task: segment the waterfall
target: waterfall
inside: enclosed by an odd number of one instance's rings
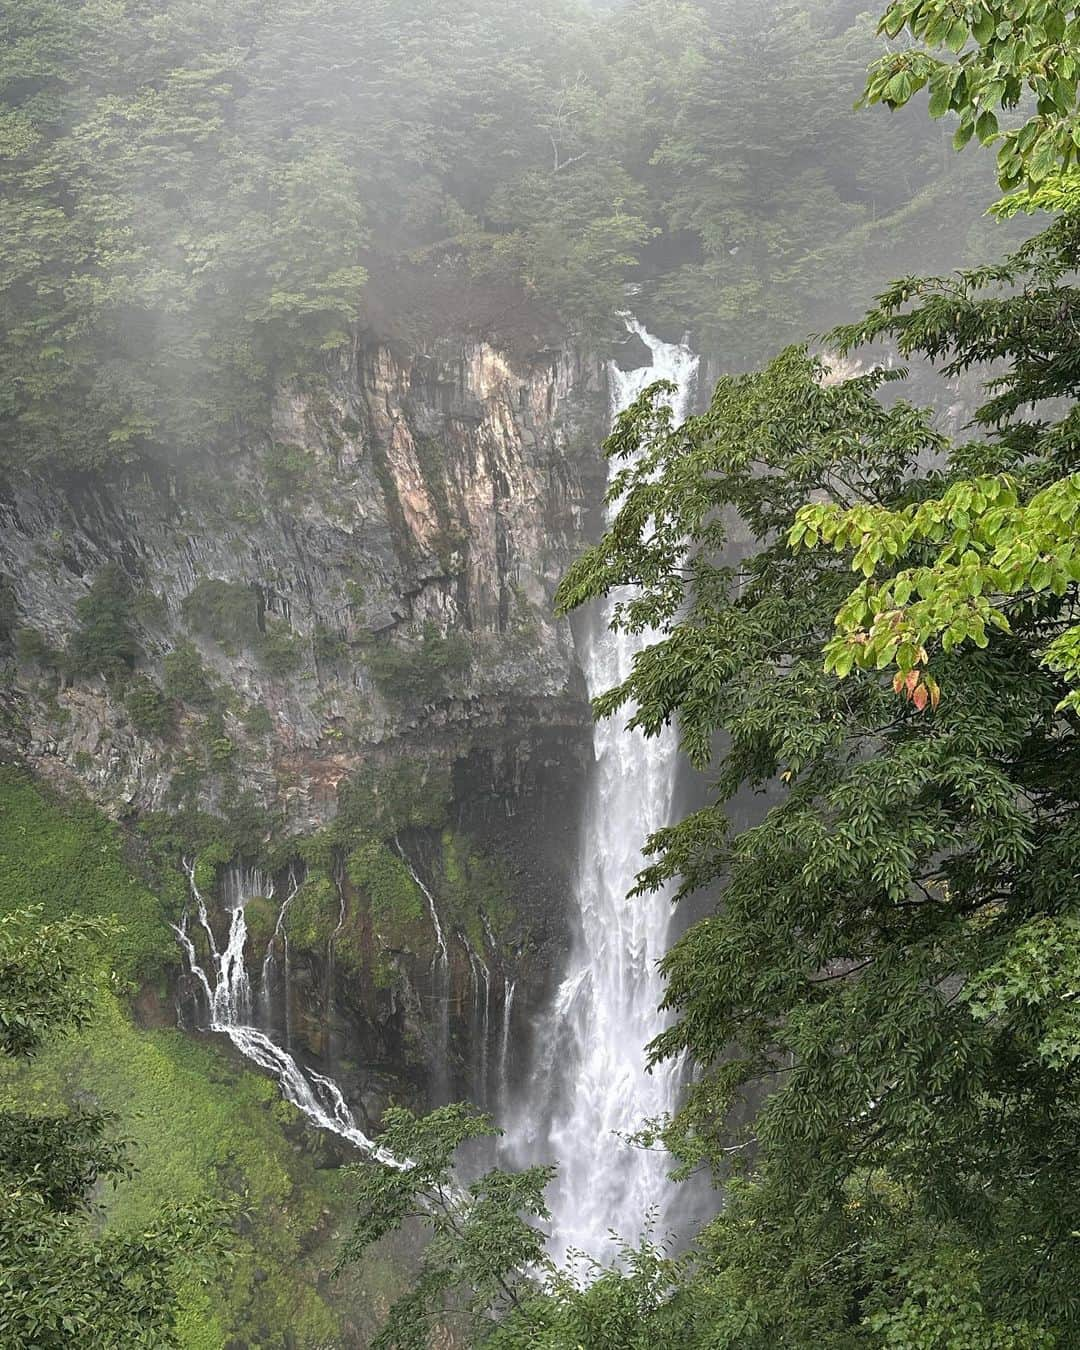
[[[461,929],[459,937],[466,951],[470,966],[473,1000],[470,1039],[476,1055],[473,1075],[472,1100],[477,1106],[486,1106],[488,1099],[488,1074],[490,1013],[491,971],[484,959],[477,953],[465,932]]]
[[[433,1060],[432,1097],[435,1105],[444,1105],[450,1100],[450,1081],[449,1064],[450,1042],[449,1028],[451,971],[448,947],[435,900],[433,895],[418,873],[395,835],[394,844],[398,853],[418,889],[424,897],[431,917],[435,941],[435,947],[429,971],[433,1009],[432,1022],[435,1029]]]
[[[599,721],[594,728],[594,764],[588,790],[575,886],[578,925],[567,971],[540,1032],[540,1067],[535,1079],[552,1100],[549,1119],[531,1127],[533,1148],[560,1165],[552,1198],[552,1254],[561,1258],[570,1247],[600,1258],[613,1255],[610,1232],[634,1241],[652,1214],[662,1220],[669,1162],[665,1153],[627,1145],[624,1138],[676,1106],[681,1066],[669,1062],[645,1073],[645,1047],[665,1024],[658,1010],[664,991],[656,963],[666,953],[671,914],[669,893],[626,899],[644,862],[640,847],[649,835],[672,821],[678,738],[672,727],[653,739],[625,729],[625,717]],[[671,404],[677,422],[687,416],[699,360],[685,347],[661,342],[631,320],[626,326],[650,347],[652,365],[627,373],[611,366],[612,417],[628,407],[648,385],[665,378],[679,386]],[[601,604],[579,653],[591,697],[623,681],[631,673],[634,657],[656,636],[611,631],[616,594]]]
[[[286,923],[287,910],[299,891],[300,885],[294,871],[290,871],[290,890],[280,908],[274,931],[268,943],[261,970],[260,1002],[262,1007],[264,1025],[271,1026],[273,1016],[273,1003],[277,971],[277,952],[279,944],[282,952],[282,989],[285,1048],[290,1050],[292,1041],[290,980],[290,960],[288,934]]]
[[[506,1111],[510,1098],[510,1088],[508,1074],[509,1052],[512,1016],[516,985],[514,980],[504,977],[503,1022],[501,1035],[499,1059],[499,1098],[502,1109]]]
[[[194,863],[185,863],[197,923],[205,934],[209,956],[204,967],[191,934],[191,906],[186,909],[179,925],[173,925],[191,974],[207,1005],[207,1030],[225,1034],[244,1056],[276,1077],[284,1096],[318,1127],[343,1138],[381,1162],[395,1167],[408,1166],[374,1143],[357,1126],[337,1084],[330,1079],[303,1069],[286,1049],[279,1047],[267,1032],[251,1024],[252,1002],[250,977],[245,964],[246,933],[245,904],[256,895],[273,898],[273,883],[258,871],[231,866],[223,877],[222,894],[229,917],[229,933],[225,948],[219,951],[205,902],[197,884]],[[282,904],[275,931],[284,932],[284,912],[297,891],[296,880]],[[274,967],[269,952],[261,970],[264,980]],[[267,1007],[267,989],[260,987],[260,1004]]]

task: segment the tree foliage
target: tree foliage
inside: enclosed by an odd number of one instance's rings
[[[174,1334],[178,1278],[208,1270],[211,1262],[222,1259],[222,1208],[213,1204],[176,1209],[138,1235],[96,1234],[85,1218],[94,1184],[130,1172],[125,1142],[111,1137],[112,1117],[82,1107],[59,1116],[0,1110],[0,1177],[4,1180],[0,1209],[0,1338],[6,1346],[64,1350],[75,1343],[93,1350],[124,1346],[160,1347],[178,1344]],[[91,1015],[98,964],[95,946],[105,931],[99,922],[72,918],[43,924],[40,911],[26,910],[0,915],[0,1047],[6,1056],[26,1057],[38,1051],[45,1037],[84,1025]]]
[[[1052,1347],[1080,1340],[1076,1206],[1068,1175],[1080,1128],[1077,1018],[1078,735],[1073,636],[1076,599],[1075,215],[1069,212],[1003,263],[954,277],[896,282],[866,319],[836,335],[842,352],[883,339],[940,364],[945,378],[996,363],[969,440],[951,441],[931,412],[895,396],[905,372],[882,364],[852,376],[798,346],[756,372],[722,378],[706,411],[676,428],[657,385],[621,416],[606,449],[618,466],[609,495],[614,514],[606,536],[572,568],[558,597],[564,610],[629,587],[616,609],[617,626],[655,635],[624,682],[596,700],[598,715],[622,715],[649,736],[676,721],[685,753],[712,777],[711,800],[652,839],[641,894],[675,882],[680,897],[713,892],[717,905],[675,944],[664,963],[671,1024],[650,1047],[653,1061],[685,1054],[694,1072],[684,1103],[662,1132],[684,1176],[703,1169],[725,1192],[724,1207],[640,1314],[654,1344],[752,1350],[786,1346]],[[912,20],[918,37],[962,47],[973,23],[982,46],[960,68],[1000,59],[1006,32],[983,33],[982,6],[902,5],[889,12],[890,32]],[[559,1346],[592,1343],[576,1320],[583,1293],[556,1282],[537,1294]],[[740,830],[735,799],[749,790],[766,795],[765,818]],[[633,1266],[596,1283],[634,1299],[638,1272]],[[1048,6],[1009,4],[1009,19],[1025,22]],[[923,21],[949,8],[956,32]],[[865,581],[851,596],[849,552]]]
[[[867,101],[901,108],[922,88],[929,87],[929,114],[937,119],[952,111],[960,116],[953,143],[960,150],[974,137],[984,144],[1000,139],[997,162],[1001,188],[1036,187],[1061,169],[1076,166],[1080,152],[1080,122],[1077,118],[1077,90],[1080,79],[1080,7],[1057,0],[976,0],[958,5],[950,0],[893,0],[878,29],[892,39],[907,31],[916,44],[884,56],[872,69],[866,92]],[[1020,109],[1019,124],[1001,130],[997,113]]]
[[[888,128],[850,116],[838,82],[854,97],[875,39],[855,0],[763,7],[754,0],[639,0],[602,15],[575,0],[532,3],[341,0],[194,0],[161,13],[135,0],[27,0],[0,15],[0,464],[9,470],[36,463],[83,471],[153,459],[173,464],[196,451],[226,452],[267,434],[275,389],[298,379],[317,379],[349,359],[358,329],[425,342],[457,327],[535,345],[567,333],[593,341],[613,335],[631,281],[642,318],[747,361],[781,339],[840,319],[844,295],[869,294],[887,278],[882,252],[954,266],[978,220],[978,165],[958,184],[942,174],[939,136],[916,119]],[[954,223],[952,238],[935,228],[945,198]]]

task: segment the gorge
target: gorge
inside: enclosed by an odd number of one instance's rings
[[[1022,0],[257,0],[24,0],[0,10],[0,1347],[27,1350],[1063,1350],[1080,1343],[1080,1219],[1072,1170],[1080,1138],[1080,754],[1080,493],[1078,419],[1080,6]]]

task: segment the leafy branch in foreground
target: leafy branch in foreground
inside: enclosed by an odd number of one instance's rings
[[[900,108],[925,86],[929,88],[929,114],[936,119],[951,111],[960,117],[953,144],[960,150],[974,137],[984,144],[999,139],[998,174],[1001,188],[1036,187],[1060,169],[1076,165],[1080,156],[1080,125],[1076,117],[1077,82],[1080,77],[1080,7],[1057,0],[894,0],[880,22],[879,32],[896,39],[906,30],[917,45],[890,52],[871,67],[864,101]],[[997,112],[1024,108],[1030,99],[1036,106],[1020,125],[1001,132]],[[956,57],[935,55],[935,49]]]
[[[837,634],[825,649],[828,668],[843,677],[853,669],[897,668],[896,687],[921,708],[938,703],[938,683],[930,669],[936,650],[945,654],[968,639],[983,648],[993,628],[1009,634],[1016,623],[1037,616],[1044,663],[1067,681],[1062,707],[1080,707],[1080,631],[1074,611],[1074,589],[1080,576],[1080,415],[1054,401],[1073,396],[1079,379],[1072,326],[1080,316],[1080,292],[1072,282],[1080,255],[1080,214],[1071,212],[999,265],[951,277],[899,281],[864,320],[833,335],[845,353],[860,344],[892,340],[904,354],[923,353],[942,363],[943,375],[954,378],[980,365],[998,362],[987,399],[974,418],[988,432],[987,439],[951,446],[914,499],[894,507],[865,501],[846,507],[816,502],[801,508],[787,537],[793,549],[825,545],[853,553],[852,567],[865,578],[837,610]]]
[[[474,1338],[492,1326],[492,1319],[527,1307],[536,1279],[551,1268],[544,1249],[545,1234],[529,1220],[542,1222],[549,1217],[544,1194],[553,1169],[539,1166],[514,1175],[493,1169],[463,1188],[454,1178],[452,1164],[455,1153],[463,1144],[496,1136],[490,1119],[463,1105],[447,1105],[420,1119],[402,1107],[387,1110],[379,1145],[397,1158],[410,1160],[405,1168],[368,1163],[347,1169],[354,1183],[358,1215],[353,1233],[343,1246],[337,1268],[358,1260],[378,1240],[410,1220],[420,1224],[430,1235],[411,1291],[395,1304],[372,1344],[374,1350],[426,1350],[430,1328],[443,1319],[464,1323]]]

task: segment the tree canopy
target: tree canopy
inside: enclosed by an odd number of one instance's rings
[[[631,282],[641,318],[745,364],[803,331],[838,321],[852,293],[868,298],[903,257],[949,267],[978,245],[978,164],[959,178],[942,170],[942,137],[916,117],[890,127],[847,115],[875,39],[855,0],[763,7],[754,0],[639,0],[606,13],[572,0],[522,4],[361,0],[191,0],[162,9],[133,0],[27,0],[0,15],[0,468],[36,464],[80,471],[231,449],[267,434],[274,390],[347,361],[358,331],[428,343],[456,326],[509,342],[522,330],[535,348],[558,334],[594,344],[614,332]],[[936,228],[943,209],[954,221],[951,236]]]

